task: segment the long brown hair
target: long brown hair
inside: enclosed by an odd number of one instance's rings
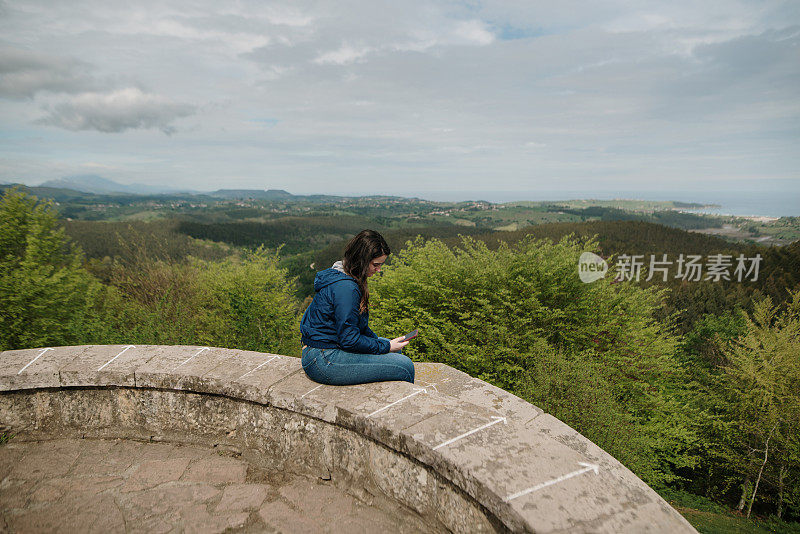
[[[351,239],[345,247],[343,259],[343,267],[346,273],[356,279],[361,293],[359,312],[363,314],[368,310],[369,296],[367,281],[367,275],[369,267],[373,259],[381,256],[390,254],[390,248],[382,236],[374,230],[363,230]]]

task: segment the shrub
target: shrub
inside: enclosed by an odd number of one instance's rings
[[[114,315],[119,312],[117,297],[82,268],[82,255],[78,247],[70,246],[62,228],[58,225],[56,213],[51,204],[12,189],[6,192],[0,202],[0,350],[51,345],[64,345],[94,342],[114,335]]]
[[[196,344],[289,354],[299,353],[299,338],[298,303],[293,295],[292,281],[287,277],[285,270],[278,268],[278,255],[259,249],[245,254],[243,258],[232,257],[216,262],[193,259],[182,264],[150,259],[143,255],[133,264],[117,266],[112,281],[137,307],[138,323],[130,335],[140,343],[165,344]]]

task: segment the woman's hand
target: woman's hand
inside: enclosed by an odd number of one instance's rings
[[[405,338],[402,336],[397,338],[390,340],[390,352],[397,352],[403,349],[411,340],[405,341],[401,341]]]

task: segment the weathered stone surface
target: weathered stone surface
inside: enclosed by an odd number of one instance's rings
[[[148,460],[138,466],[126,483],[124,489],[127,492],[137,491],[153,487],[171,481],[176,481],[181,477],[188,466],[190,460],[185,458],[175,458],[177,459],[155,460]]]
[[[63,476],[67,474],[80,456],[80,450],[78,445],[71,441],[61,442],[57,440],[48,443],[34,453],[26,455],[19,459],[10,474],[11,478],[22,478],[21,474],[27,474],[36,479]]]
[[[0,455],[0,484],[17,465],[22,455],[22,452],[12,447],[4,447],[2,452]]]
[[[300,510],[291,507],[283,501],[277,500],[263,505],[259,511],[259,515],[265,524],[279,532],[293,532],[316,533],[323,532],[323,525],[303,515]]]
[[[157,353],[157,348],[150,346],[135,347],[131,345],[110,345],[108,346],[91,346],[70,362],[59,368],[60,385],[65,387],[86,385],[91,386],[106,385],[129,386],[135,385],[134,370],[137,366],[145,363]]]
[[[191,346],[175,346],[171,347],[160,347],[153,356],[135,368],[135,378],[137,387],[146,387],[179,389],[187,389],[191,390],[191,386],[196,383],[198,377],[218,364],[218,352],[223,349],[213,349],[209,347]]]
[[[343,533],[380,531],[407,532],[435,532],[441,529],[430,528],[417,516],[387,504],[366,504],[329,482],[323,483],[281,472],[270,473],[267,480],[238,483],[220,475],[218,469],[225,468],[238,473],[247,471],[248,463],[244,460],[222,455],[211,448],[168,443],[132,442],[125,440],[65,439],[31,442],[16,438],[3,448],[0,457],[37,458],[57,452],[71,456],[104,458],[128,451],[131,467],[125,468],[121,462],[118,470],[105,475],[93,475],[85,472],[83,463],[72,464],[65,476],[53,476],[51,471],[26,471],[4,477],[0,486],[0,525],[8,532],[72,531],[79,532],[182,532],[217,533],[245,528],[247,532],[265,532],[272,528],[287,532],[328,532]],[[190,482],[185,475],[193,472],[198,475],[210,467],[209,478]],[[175,479],[182,465],[189,462],[183,477]],[[169,476],[160,473],[158,468],[166,466]],[[133,485],[141,488],[130,492]]]
[[[350,488],[366,502],[388,499],[414,511],[427,528],[467,532],[502,530],[549,532],[567,531],[586,532],[646,531],[693,532],[691,526],[660,497],[614,459],[566,425],[511,394],[441,364],[417,364],[417,383],[389,382],[340,387],[322,386],[307,379],[296,358],[211,347],[130,347],[122,345],[30,349],[0,353],[0,405],[0,422],[34,433],[51,434],[64,429],[72,433],[200,443],[238,452],[253,465],[279,470],[298,470],[330,481],[339,488]],[[92,461],[62,451],[58,468],[45,459],[38,468],[56,479],[78,468],[91,476],[109,476],[118,466],[132,470],[119,491],[132,495],[170,484],[244,484],[245,470],[221,466],[231,458],[220,457],[205,465],[197,457],[159,451],[149,460],[145,451],[158,451],[152,443],[138,451],[135,446],[114,444]],[[153,530],[164,529],[182,517],[201,518],[223,502],[219,515],[190,528],[232,528],[262,520],[276,528],[300,506],[285,496],[251,505],[253,515],[243,519],[229,495],[217,494],[207,508],[174,511],[174,516],[142,520]],[[39,503],[60,502],[58,482],[27,494],[26,507],[34,497]],[[12,488],[14,468],[0,461],[0,469]],[[136,458],[126,466],[120,450]],[[357,528],[358,523],[343,519],[339,522]],[[329,532],[330,524],[313,527]]]
[[[422,386],[453,398],[490,409],[500,415],[526,422],[543,413],[541,409],[519,398],[512,394],[483,381],[475,379],[468,375],[444,364],[438,363],[421,362],[415,364],[416,383]]]
[[[124,520],[112,497],[108,496],[102,496],[91,499],[70,498],[47,507],[23,512],[18,515],[9,515],[5,517],[11,532],[76,532],[105,533],[115,531],[124,531]],[[75,514],[73,512],[77,506],[81,506],[81,514]]]
[[[26,479],[10,478],[6,477],[0,485],[0,502],[5,507],[9,508],[26,509],[31,499],[31,495],[35,490],[38,483],[37,479]]]
[[[193,462],[183,477],[183,480],[196,482],[203,481],[214,484],[244,483],[246,476],[247,466],[240,461],[232,458],[224,457],[213,457],[198,460]]]
[[[188,506],[182,510],[182,515],[184,531],[188,534],[220,534],[230,529],[235,529],[243,527],[248,518],[248,513],[236,513],[221,515],[212,515],[208,513],[205,506]]]
[[[266,524],[275,528],[282,532],[316,532],[348,534],[354,532],[392,532],[411,533],[438,532],[438,528],[432,528],[407,514],[390,515],[375,508],[366,506],[330,484],[312,482],[297,478],[293,483],[281,487],[278,498],[263,505],[259,511],[259,515]]]
[[[250,509],[258,509],[265,500],[269,494],[269,488],[262,484],[232,484],[225,488],[222,498],[219,503],[215,508],[217,512],[228,511],[235,512]]]
[[[73,347],[47,347],[7,351],[0,353],[0,391],[9,391],[29,388],[60,387],[59,369],[86,352],[94,348],[93,346],[75,346]]]
[[[213,357],[205,362],[189,363],[189,367],[181,372],[186,376],[193,377],[193,381],[186,383],[185,387],[193,391],[207,391],[246,400],[261,402],[265,400],[266,387],[261,384],[242,383],[236,382],[237,379],[250,376],[254,370],[258,371],[263,366],[277,361],[280,356],[269,354],[218,348],[213,350]]]

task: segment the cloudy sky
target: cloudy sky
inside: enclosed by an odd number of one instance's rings
[[[14,1],[0,1],[0,181],[39,182],[71,175],[95,174],[123,183],[164,184],[203,191],[224,187],[285,189],[294,193],[404,193],[408,196],[445,191],[672,190],[757,189],[800,190],[800,3],[795,0],[611,1],[386,2],[378,0],[322,2],[208,1]]]

